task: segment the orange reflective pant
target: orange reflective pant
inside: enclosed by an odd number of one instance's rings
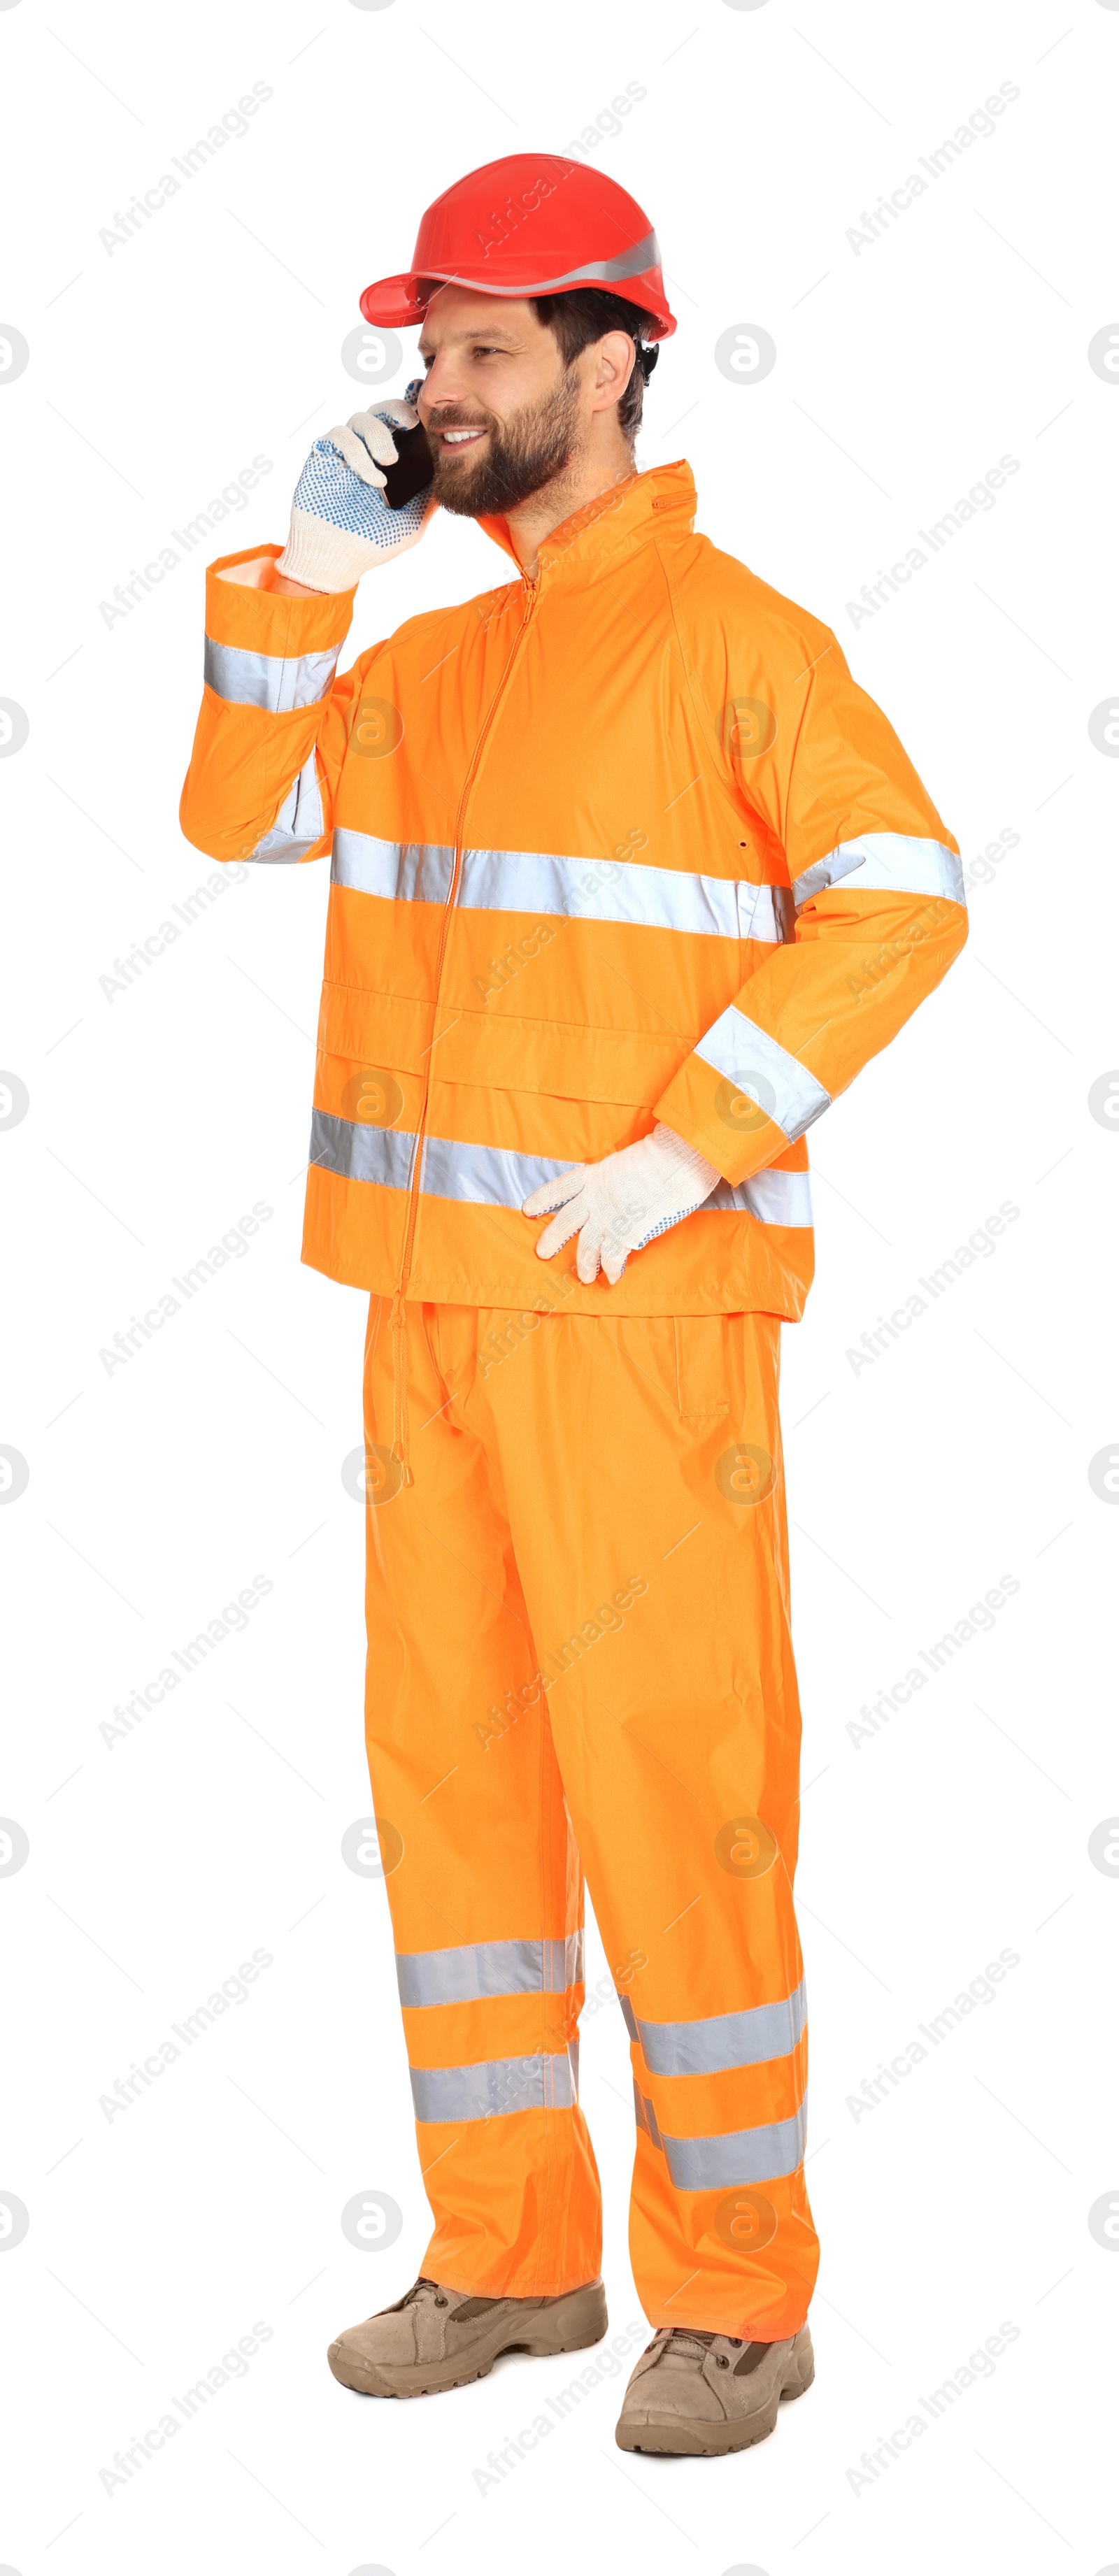
[[[629,2234],[634,2277],[649,2320],[767,2341],[790,2335],[804,2322],[819,2256],[803,2175],[806,2036],[802,1963],[792,1900],[798,1817],[799,1705],[792,1652],[778,1406],[779,1322],[769,1315],[613,1319],[411,1303],[403,1355],[413,1484],[403,1484],[393,1449],[393,1366],[388,1301],[372,1300],[366,1352],[368,1743],[424,2178],[436,2225],[422,2269],[456,2290],[516,2296],[562,2293],[600,2270],[601,2208],[597,2168],[577,2089],[584,1870],[630,2037],[637,2129]]]

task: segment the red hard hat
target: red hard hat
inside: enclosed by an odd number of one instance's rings
[[[594,167],[552,154],[517,154],[493,162],[461,178],[436,199],[421,219],[411,270],[372,283],[360,297],[360,310],[370,323],[402,326],[422,323],[430,301],[420,282],[434,279],[496,296],[523,298],[596,286],[615,293],[649,313],[648,340],[670,336],[678,326],[667,305],[656,236],[640,206],[621,186]]]

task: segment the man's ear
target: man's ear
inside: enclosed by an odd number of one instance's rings
[[[596,388],[607,392],[609,400],[620,401],[629,381],[636,353],[636,344],[629,335],[618,330],[604,335],[597,345]]]

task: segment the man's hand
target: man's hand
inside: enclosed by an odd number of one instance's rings
[[[396,462],[397,451],[392,432],[415,429],[419,417],[411,401],[391,400],[374,411],[360,411],[315,443],[296,486],[288,541],[275,571],[317,592],[349,590],[372,565],[388,560],[417,543],[437,505],[429,487],[394,511],[385,500],[386,469]]]
[[[521,1211],[531,1218],[558,1212],[535,1245],[537,1256],[547,1260],[577,1233],[576,1275],[582,1284],[593,1284],[600,1266],[612,1286],[622,1277],[628,1255],[701,1206],[720,1181],[719,1171],[671,1129],[659,1122],[653,1134],[592,1164],[579,1164],[529,1195]]]

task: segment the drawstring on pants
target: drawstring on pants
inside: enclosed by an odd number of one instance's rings
[[[402,1484],[409,1486],[414,1483],[409,1454],[409,1422],[407,1380],[407,1311],[400,1287],[394,1293],[390,1315],[393,1363],[393,1431],[392,1456],[402,1467]]]

